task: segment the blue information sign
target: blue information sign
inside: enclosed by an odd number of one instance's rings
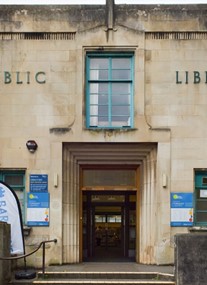
[[[193,225],[193,193],[171,193],[171,226],[184,227]]]
[[[27,225],[30,226],[49,226],[49,193],[37,193],[31,192],[27,194]]]
[[[46,174],[31,174],[30,177],[30,192],[48,192],[48,175]]]

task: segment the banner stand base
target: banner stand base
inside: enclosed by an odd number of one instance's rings
[[[32,270],[28,270],[24,269],[26,270],[19,271],[15,273],[15,279],[19,280],[22,279],[32,279],[36,278],[36,271]]]

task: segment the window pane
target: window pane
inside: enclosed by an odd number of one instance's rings
[[[136,186],[136,171],[134,170],[101,170],[92,169],[88,170],[84,170],[83,173],[83,186],[110,186],[114,186],[118,185],[123,186]]]
[[[207,212],[205,212],[199,213],[198,211],[196,219],[198,223],[199,222],[206,222],[207,224]]]
[[[128,105],[130,102],[130,96],[128,95],[112,95],[112,105],[118,105],[116,104],[123,105]]]
[[[6,183],[11,186],[22,186],[24,184],[23,177],[22,175],[14,175],[16,174],[12,175],[13,174],[9,175],[5,175],[5,183]]]
[[[90,80],[101,80],[108,79],[108,70],[91,70],[90,73]]]
[[[97,69],[95,70],[104,69],[108,69],[109,62],[108,58],[91,58],[90,61],[90,69]]]
[[[109,94],[108,93],[108,84],[106,83],[99,83],[99,93]]]
[[[112,79],[115,80],[115,79],[118,80],[130,80],[130,70],[112,70]]]
[[[109,122],[108,117],[99,117],[98,120],[98,126],[103,127],[108,127],[109,126]]]
[[[95,223],[99,223],[97,222],[101,223],[105,223],[106,221],[106,215],[95,215]]]
[[[130,92],[130,84],[128,83],[112,83],[112,92],[113,96],[115,93],[115,95],[120,94],[129,94]]]
[[[104,203],[109,202],[109,203],[112,202],[110,203],[119,202],[124,202],[125,200],[125,196],[123,195],[92,195],[91,197],[91,201],[94,202]],[[105,208],[101,207],[97,207],[96,210],[96,211],[100,210],[98,211],[104,212],[105,210]],[[119,207],[113,207],[113,211],[121,211],[121,208]]]
[[[99,89],[99,84],[97,83],[91,83],[90,86],[90,94],[97,94]]]
[[[113,116],[112,119],[111,125],[114,127],[117,127],[130,126],[130,117],[122,117],[118,116],[118,117]]]
[[[108,215],[107,218],[107,222],[110,223],[121,223],[121,215]]]
[[[107,116],[108,114],[108,106],[100,106],[99,105],[98,110],[99,117],[102,116]]]
[[[112,106],[112,115],[115,116],[121,115],[124,116],[129,116],[130,114],[130,110],[128,106]]]
[[[89,86],[90,90],[90,94],[95,94],[102,93],[107,94],[108,92],[108,84],[106,83],[91,83]]]
[[[124,126],[128,126],[130,124],[128,122],[130,118],[129,116],[112,116],[112,123],[114,125],[113,123],[118,122],[120,122],[120,125]]]
[[[106,104],[105,105],[107,104],[108,106],[108,95],[107,94],[103,95],[105,94],[100,94],[99,96],[99,100],[98,100],[100,105]]]
[[[202,200],[204,201],[197,201],[197,205],[196,206],[197,210],[207,210],[207,200]]]
[[[91,116],[90,119],[90,126],[93,127],[91,126],[96,127],[98,126],[98,117],[96,116]]]
[[[99,79],[101,80],[108,79],[108,70],[101,70],[99,73]]]
[[[108,118],[108,116],[99,116],[98,120],[99,118],[99,123],[104,122],[105,122],[109,123]]]
[[[130,58],[112,58],[112,69],[130,69],[131,65],[131,61]]]
[[[206,199],[207,201],[207,189],[197,189],[196,192],[196,198],[199,199]]]
[[[98,106],[90,106],[90,110],[91,116],[98,116]]]

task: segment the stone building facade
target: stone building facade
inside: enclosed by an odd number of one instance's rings
[[[0,13],[0,178],[14,188],[21,202],[24,221],[26,252],[32,251],[40,241],[57,238],[57,244],[48,245],[46,253],[46,264],[78,263],[89,260],[104,258],[132,260],[147,264],[169,264],[174,262],[174,234],[187,232],[195,227],[200,230],[207,225],[207,171],[207,113],[207,60],[207,5],[117,5],[108,0],[105,5],[45,6],[13,6],[1,5]],[[41,265],[42,256],[40,251],[28,258],[29,264]],[[101,228],[101,245],[96,244],[96,228]],[[35,208],[30,202],[37,198]]]

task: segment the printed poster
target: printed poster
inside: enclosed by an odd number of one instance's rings
[[[27,225],[30,226],[49,226],[49,193],[37,193],[29,192],[27,198]]]
[[[171,193],[171,226],[178,227],[182,227],[193,226],[193,193]]]

